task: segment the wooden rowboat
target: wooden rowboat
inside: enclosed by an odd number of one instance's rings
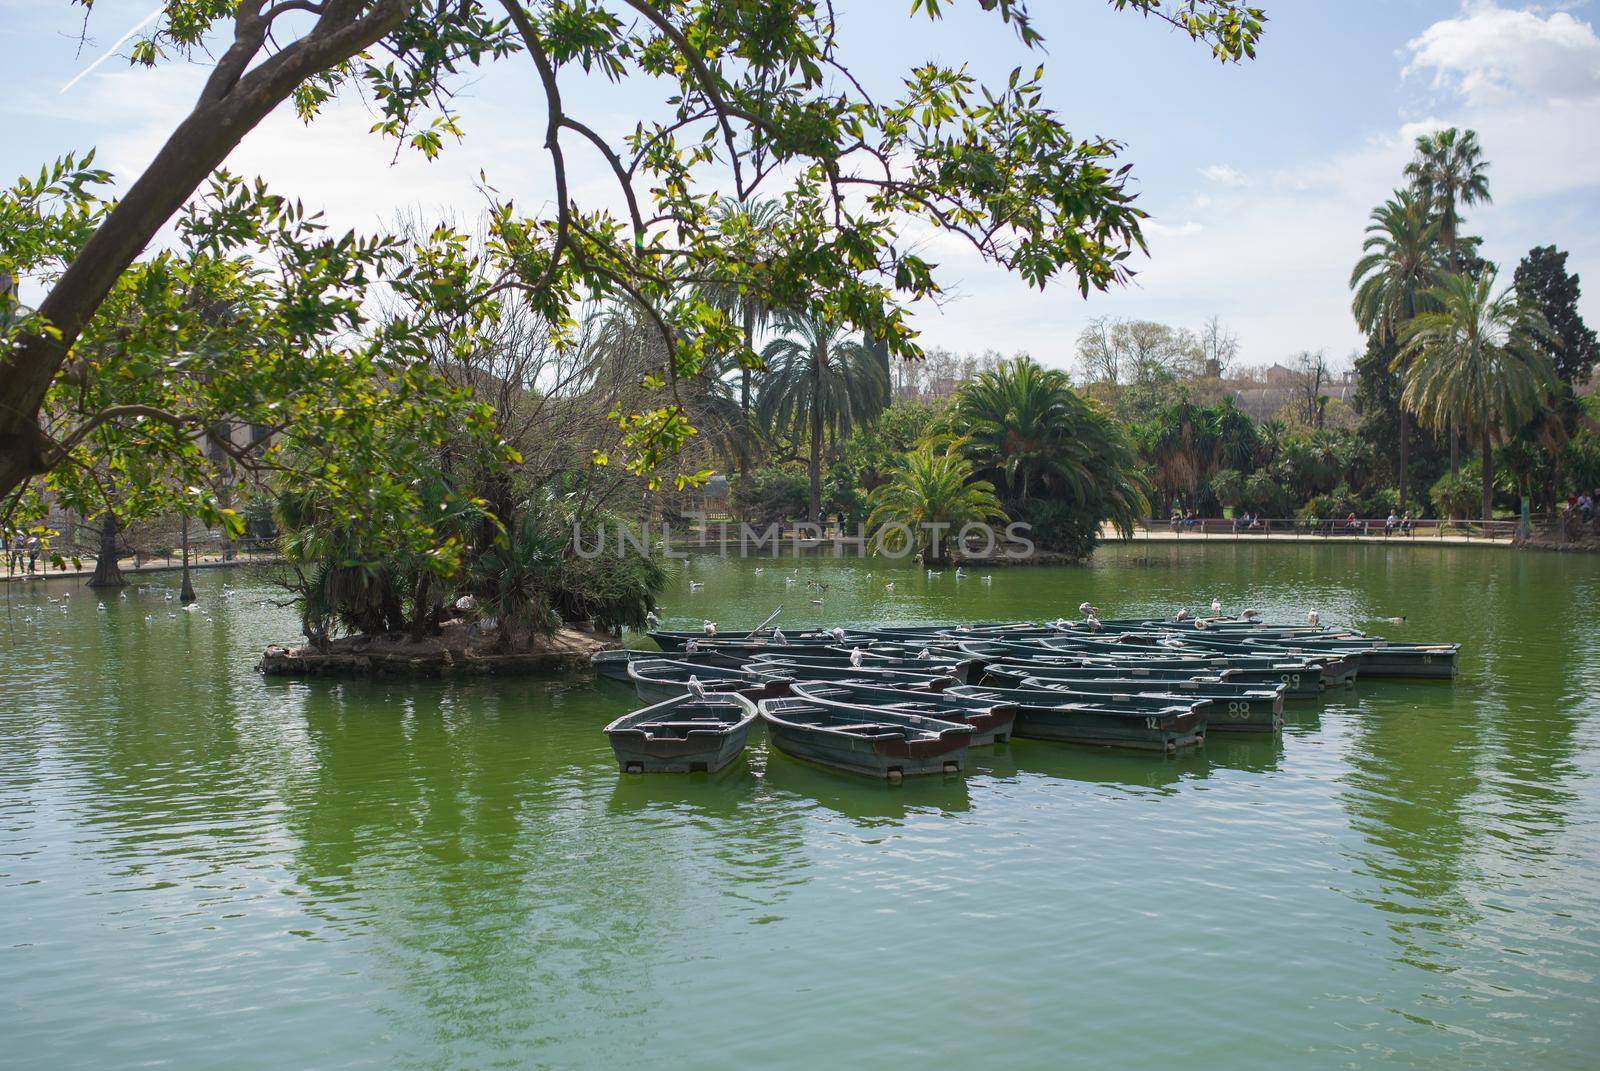
[[[827,681],[858,681],[921,691],[937,692],[956,682],[951,675],[865,666],[857,667],[847,663],[833,665],[795,662],[774,659],[753,661],[742,671],[750,678],[758,682],[773,679]]]
[[[773,746],[789,755],[825,766],[897,782],[907,776],[959,773],[964,765],[972,734],[971,726],[901,712],[894,709],[817,702],[795,697],[762,700],[758,707]]]
[[[712,693],[700,698],[686,693],[625,715],[605,727],[620,768],[625,773],[670,772],[716,772],[740,756],[758,712],[754,703],[739,693]]]
[[[1047,689],[1006,689],[972,686],[957,686],[948,691],[955,696],[1016,705],[1018,709],[1014,732],[1017,739],[1035,739],[1146,750],[1173,751],[1203,742],[1207,726],[1206,702],[1176,699],[1150,704],[1134,702],[1120,707],[1104,703],[1073,703],[1061,694]]]
[[[1272,732],[1283,725],[1284,685],[1273,688],[1249,688],[1233,684],[1190,681],[1152,683],[1148,681],[1027,677],[1021,681],[1020,687],[1060,691],[1078,702],[1113,701],[1120,705],[1125,697],[1152,698],[1165,701],[1173,699],[1208,701],[1210,705],[1206,711],[1209,731]]]
[[[639,698],[646,703],[658,703],[689,692],[697,687],[705,693],[743,692],[754,699],[786,694],[790,680],[777,672],[761,680],[753,679],[745,671],[665,659],[648,659],[629,662],[627,672]]]
[[[665,657],[661,652],[622,648],[598,651],[590,657],[591,664],[599,676],[625,683],[631,683],[627,668],[631,662],[650,660],[661,660]],[[727,668],[737,668],[743,665],[744,660],[717,652],[674,652],[670,660]]]
[[[982,746],[1005,742],[1012,734],[1017,711],[1014,706],[953,697],[946,692],[929,693],[856,682],[830,682],[796,681],[791,687],[791,695],[817,702],[891,708],[940,720],[967,724],[973,730],[970,746]]]

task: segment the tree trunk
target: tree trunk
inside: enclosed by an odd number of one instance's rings
[[[809,511],[811,523],[821,525],[820,480],[820,461],[822,432],[820,409],[814,407],[811,424],[811,440],[809,458]]]
[[[751,372],[750,368],[741,368],[740,397],[741,424],[739,438],[738,472],[741,478],[748,475],[750,459],[749,455],[751,424],[750,420]],[[755,330],[755,309],[747,308],[744,313],[744,341],[747,349],[752,350]]]
[[[814,353],[812,372],[811,437],[809,466],[810,488],[809,510],[811,523],[821,526],[820,480],[820,455],[822,443],[822,362],[820,353]]]
[[[180,601],[185,604],[193,603],[197,598],[191,582],[189,544],[189,517],[185,514],[182,518],[181,537],[182,571]]]
[[[1448,426],[1450,473],[1453,481],[1459,478],[1460,472],[1459,453],[1460,439],[1455,420],[1452,418]]]
[[[50,288],[38,307],[39,319],[53,330],[21,334],[0,361],[0,499],[11,493],[25,480],[48,471],[58,460],[54,442],[41,429],[38,415],[47,391],[67,353],[121,275],[175,213],[250,131],[309,77],[361,53],[403,22],[410,5],[407,0],[382,0],[357,18],[360,7],[347,4],[318,22],[317,28],[251,67],[270,29],[270,21],[260,18],[236,22],[234,41],[221,56],[192,111],[173,131],[150,164],[125,192]]]
[[[1402,512],[1406,507],[1408,485],[1409,451],[1408,417],[1403,407],[1399,413],[1399,424],[1398,443],[1399,461],[1398,484],[1399,508]]]
[[[429,628],[431,614],[430,595],[430,574],[424,570],[419,576],[413,589],[413,605],[409,633],[410,639],[414,642],[421,642],[425,637]]]
[[[116,548],[119,527],[114,511],[108,508],[105,512],[101,527],[101,539],[95,570],[87,586],[91,588],[120,588],[127,585],[120,571]]]
[[[1482,520],[1492,520],[1493,467],[1491,432],[1486,426],[1482,433],[1481,450],[1482,478]]]

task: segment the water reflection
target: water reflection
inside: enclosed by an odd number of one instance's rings
[[[865,829],[897,825],[913,815],[950,815],[969,811],[973,802],[967,779],[960,775],[936,775],[912,777],[897,785],[811,764],[768,746],[764,748],[762,776],[765,785],[794,805],[832,812]],[[970,757],[982,749],[973,749]]]
[[[1472,1065],[1583,1066],[1600,1014],[1600,947],[1588,922],[1600,909],[1600,802],[1593,696],[1600,694],[1600,642],[1591,623],[1600,577],[1594,562],[1485,552],[1395,555],[1379,549],[1108,549],[1089,570],[999,570],[989,585],[899,569],[893,594],[874,563],[802,563],[832,582],[818,620],[1047,617],[1086,599],[1133,614],[1236,598],[1288,616],[1308,605],[1366,620],[1407,612],[1407,638],[1448,636],[1468,643],[1465,675],[1453,686],[1376,682],[1288,707],[1281,737],[1212,734],[1203,748],[1169,757],[1028,741],[971,751],[967,776],[880,785],[777,755],[758,730],[744,758],[716,776],[621,777],[599,727],[635,703],[630,688],[583,681],[419,683],[263,681],[248,668],[261,645],[294,637],[293,620],[202,576],[202,611],[170,617],[160,593],[60,610],[39,591],[17,593],[0,669],[0,1016],[18,1066],[95,1066],[163,1060],[190,1066],[318,1065],[333,1051],[352,1067],[593,1066],[643,1062],[805,1068],[821,1060],[982,1065],[997,1052],[1046,1067],[1070,1044],[1088,1060],[1132,1068],[1309,1066]],[[671,594],[676,620],[753,624],[787,596],[781,575],[707,561],[693,566],[705,592]],[[1167,1031],[1148,1031],[1147,997],[1177,987],[1205,991],[1199,1006],[1166,1010]],[[940,1045],[926,1042],[930,1007],[940,1008]],[[794,1021],[820,1025],[795,1046]]]

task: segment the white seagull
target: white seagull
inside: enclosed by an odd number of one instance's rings
[[[1219,598],[1214,597],[1210,605],[1212,616],[1220,615],[1222,610],[1222,604]]]
[[[864,663],[864,655],[860,648],[857,647],[852,649],[849,659],[850,665],[859,668]]]
[[[697,676],[691,675],[687,683],[687,689],[690,695],[698,699],[704,699],[706,696],[706,690],[704,686]]]
[[[713,637],[716,635],[717,629],[715,622],[708,620],[703,620],[702,628],[706,636]]]
[[[1315,627],[1320,625],[1320,616],[1317,610],[1313,609],[1307,612],[1306,619],[1309,625]]]

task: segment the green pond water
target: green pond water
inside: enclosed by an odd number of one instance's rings
[[[58,581],[13,589],[0,609],[0,1065],[9,1068],[975,1068],[1597,1068],[1600,1049],[1600,559],[1473,548],[1150,546],[1104,548],[1092,568],[995,570],[990,584],[858,561],[801,560],[798,577],[828,583],[823,607],[783,579],[797,563],[696,561],[666,594],[667,624],[749,627],[782,602],[784,625],[1057,617],[1085,599],[1118,616],[1226,602],[1300,620],[1306,609],[1402,638],[1462,641],[1461,677],[1453,684],[1371,681],[1290,707],[1278,738],[1219,737],[1176,759],[1025,742],[974,752],[967,776],[886,786],[806,766],[771,752],[758,732],[745,759],[717,777],[620,777],[599,728],[634,704],[628,689],[583,678],[458,684],[263,680],[251,670],[260,647],[298,635],[266,572],[201,573],[199,611],[178,613],[171,573],[123,601]]]

